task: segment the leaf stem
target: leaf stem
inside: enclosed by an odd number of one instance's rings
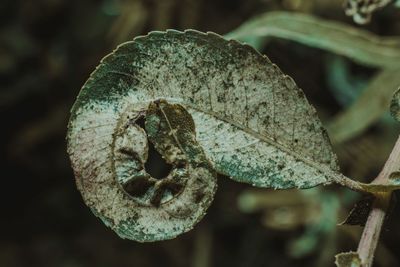
[[[330,174],[328,170],[326,173],[332,178],[332,181],[336,183],[346,187],[354,191],[357,191],[366,194],[371,194],[375,195],[380,194],[386,192],[391,192],[395,190],[400,190],[400,183],[394,184],[395,183],[390,183],[388,179],[376,179],[372,182],[368,184],[356,181],[340,173],[331,173]],[[390,175],[391,171],[387,174]],[[400,167],[400,163],[398,166]]]
[[[374,253],[378,242],[381,230],[390,202],[392,191],[385,192],[378,192],[374,194],[376,198],[375,199],[371,211],[369,215],[361,237],[357,251],[361,260],[363,267],[368,267],[372,266]],[[371,184],[385,184],[389,182],[389,177],[391,173],[400,169],[400,136],[399,136],[393,149],[381,172]]]
[[[362,185],[366,185],[365,184],[358,182],[349,178],[342,174],[339,174],[335,173],[332,178],[335,180],[333,181],[352,190],[357,191],[363,193],[371,193]]]

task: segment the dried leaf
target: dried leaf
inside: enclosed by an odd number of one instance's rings
[[[344,222],[341,223],[341,225],[354,225],[365,226],[368,216],[372,208],[372,205],[375,198],[372,196],[367,195],[357,202]]]
[[[77,177],[77,183],[86,203],[92,210],[99,217],[121,237],[144,242],[170,239],[191,229],[205,214],[206,210],[212,202],[216,187],[216,173],[195,138],[194,123],[189,113],[181,106],[177,104],[170,104],[163,100],[159,100],[150,103],[144,113],[140,104],[128,108],[121,113],[110,136],[105,137],[108,133],[105,128],[101,133],[98,140],[90,140],[90,134],[98,134],[102,126],[90,124],[90,119],[80,121],[74,130],[79,132],[80,138],[71,143],[69,149]],[[145,163],[148,157],[148,146],[146,138],[152,143],[155,148],[172,167],[170,173],[162,179],[156,179],[148,173],[145,167]],[[143,116],[145,121],[144,131],[140,122]],[[109,147],[102,146],[108,142]],[[77,160],[80,155],[85,157]],[[102,114],[98,118],[106,115]]]
[[[335,258],[335,263],[337,267],[361,267],[361,260],[357,252],[347,252],[345,253],[341,253],[336,255]]]
[[[190,229],[203,215],[212,198],[215,185],[202,186],[197,180],[212,180],[212,172],[207,164],[209,159],[215,170],[237,181],[249,183],[260,187],[287,188],[306,188],[329,183],[337,176],[337,162],[328,138],[314,109],[290,77],[286,76],[266,57],[261,55],[252,48],[233,41],[227,41],[215,34],[206,34],[191,30],[183,33],[177,31],[155,32],[119,46],[116,51],[104,58],[84,86],[72,110],[68,134],[68,149],[79,188],[87,205],[122,237],[143,241],[150,241],[171,238]],[[176,192],[171,187],[168,193],[156,194],[161,182],[150,179],[143,165],[147,158],[147,138],[152,142],[167,162],[174,165],[177,173],[171,179],[184,187],[185,194]],[[199,192],[208,196],[198,203],[194,195]],[[156,104],[171,112],[159,110],[154,114],[151,108]],[[145,130],[141,128],[138,120],[145,117]],[[170,132],[171,136],[154,134],[153,131]],[[125,187],[133,188],[134,197],[128,195]],[[180,177],[186,177],[186,185],[179,182]],[[182,161],[186,167],[181,173]]]
[[[342,55],[362,64],[378,67],[390,67],[399,66],[400,58],[400,38],[396,37],[381,37],[364,30],[358,29],[339,22],[329,21],[305,14],[300,14],[285,12],[267,12],[246,22],[232,32],[225,36],[228,38],[239,39],[254,37],[276,37],[295,41],[310,46],[326,50],[336,54]]]

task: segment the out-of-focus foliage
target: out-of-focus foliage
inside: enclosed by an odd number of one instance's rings
[[[399,65],[400,55],[400,38],[394,37],[380,37],[368,32],[342,23],[331,21],[321,19],[311,15],[283,12],[268,12],[250,20],[225,36],[228,38],[241,39],[259,37],[259,38],[276,37],[295,41],[313,47],[327,50],[334,53],[348,57],[362,64],[384,68],[395,67]]]
[[[367,0],[346,0],[344,5],[345,7],[345,11],[346,15],[351,16],[352,16],[354,21],[359,24],[365,24],[370,22],[372,15],[372,13],[384,7],[393,1],[391,0],[371,0],[373,1]]]
[[[301,227],[305,227],[304,233],[288,242],[287,249],[288,254],[295,258],[300,258],[311,254],[317,250],[328,250],[332,253],[332,238],[331,234],[335,232],[337,214],[340,204],[337,198],[330,192],[322,192],[317,189],[313,189],[301,191],[296,190],[276,191],[264,191],[254,189],[243,192],[238,200],[240,210],[247,213],[259,211],[263,212],[262,222],[266,227],[282,231],[289,231]],[[329,264],[322,254],[316,262]],[[321,244],[325,249],[321,249]]]
[[[222,34],[231,32],[249,19],[271,11],[299,12],[361,29],[344,14],[342,1],[322,0],[250,0],[246,1],[228,0],[164,0],[109,0],[87,1],[47,0],[1,0],[0,5],[0,104],[2,122],[1,141],[1,164],[3,181],[1,233],[0,248],[0,265],[9,267],[34,266],[169,266],[332,266],[335,253],[354,249],[359,239],[360,228],[334,225],[344,220],[359,196],[335,187],[316,193],[296,193],[284,195],[285,199],[302,199],[300,205],[270,213],[269,206],[250,213],[242,212],[237,205],[237,199],[248,187],[219,176],[219,191],[205,221],[192,231],[175,240],[149,245],[144,245],[119,239],[92,216],[83,205],[75,186],[66,153],[65,136],[68,112],[83,83],[102,57],[118,44],[153,30],[194,28],[203,31],[212,31]],[[366,67],[345,57],[292,41],[272,38],[261,39],[256,36],[247,36],[253,43],[286,73],[293,77],[326,124],[355,101],[371,81],[372,77],[380,72],[377,67]],[[367,181],[375,176],[387,157],[400,128],[385,116],[383,120],[376,119],[343,143],[334,144],[343,171],[352,178]],[[376,257],[376,266],[399,266],[398,229],[399,211],[396,207],[381,238]],[[399,9],[390,5],[375,13],[370,23],[362,28],[382,38],[400,35]],[[333,57],[339,58],[346,67],[343,76],[332,76]],[[347,82],[349,94],[345,96],[338,88],[344,78]],[[328,227],[320,220],[322,212],[330,217]],[[273,193],[273,198],[282,199],[278,191]],[[277,228],[276,223],[286,223],[285,227]],[[371,61],[382,62],[382,58],[378,56]],[[331,202],[326,195],[337,198]],[[272,191],[262,191],[268,196]]]
[[[351,105],[351,106],[342,113],[338,114],[334,120],[328,125],[328,130],[332,137],[332,141],[339,143],[345,141],[358,135],[383,116],[390,109],[388,109],[393,93],[400,84],[400,67],[396,68],[392,68],[384,69],[373,78],[366,87],[363,92]]]
[[[395,92],[391,101],[390,108],[390,110],[392,117],[398,121],[400,121],[400,86],[399,89]]]
[[[335,262],[336,266],[341,267],[361,267],[361,260],[357,252],[349,252],[345,253],[341,253],[335,256],[336,260]]]

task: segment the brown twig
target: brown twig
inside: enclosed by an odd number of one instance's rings
[[[378,243],[381,230],[390,202],[392,191],[387,192],[380,192],[375,194],[375,198],[373,206],[368,218],[360,240],[357,252],[358,252],[363,267],[372,267],[374,252]],[[400,137],[399,137],[391,153],[382,170],[375,180],[370,184],[389,184],[390,174],[400,169]]]

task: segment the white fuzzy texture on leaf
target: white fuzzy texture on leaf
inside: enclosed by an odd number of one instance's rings
[[[291,78],[285,75],[267,58],[250,47],[234,41],[228,41],[213,33],[167,31],[163,32],[154,32],[121,45],[103,60],[83,87],[73,108],[68,131],[68,149],[79,188],[87,205],[121,236],[141,241],[151,241],[171,238],[190,229],[204,214],[217,187],[213,183],[213,173],[208,168],[194,167],[189,170],[191,177],[185,187],[193,187],[157,207],[143,208],[128,196],[119,186],[114,160],[118,158],[113,151],[116,143],[133,142],[131,136],[115,139],[121,129],[125,131],[121,124],[129,126],[129,120],[146,110],[149,104],[161,99],[182,105],[193,119],[195,126],[195,138],[216,171],[226,175],[237,181],[244,182],[257,186],[283,189],[292,188],[307,188],[332,182],[332,175],[338,170],[337,161],[325,131],[314,109]],[[210,196],[192,206],[183,203],[193,201],[193,195],[199,191],[199,186]],[[131,147],[137,147],[138,153],[145,153],[143,141],[136,141]],[[204,187],[198,181],[209,177],[210,184]],[[142,132],[133,130],[127,134],[138,132],[138,140],[143,140]],[[170,214],[187,214],[186,220]],[[121,168],[130,165],[124,161]]]

